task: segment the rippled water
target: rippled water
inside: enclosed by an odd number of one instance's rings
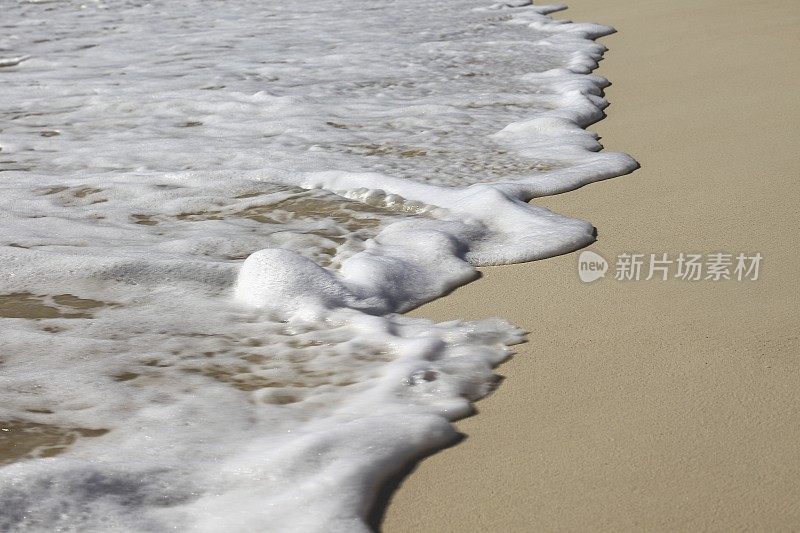
[[[6,103],[0,118],[6,124],[3,168],[43,172],[158,171],[240,169],[381,171],[389,175],[459,186],[550,169],[551,161],[519,157],[488,136],[523,115],[553,106],[546,87],[533,87],[518,75],[564,66],[564,51],[536,44],[547,35],[510,23],[511,16],[500,10],[496,13],[472,12],[465,1],[428,4],[422,17],[416,2],[376,6],[373,2],[351,0],[343,5],[333,2],[259,6],[239,2],[199,1],[180,9],[168,2],[13,2],[5,17],[14,33],[1,41],[5,49],[33,57],[3,76]]]

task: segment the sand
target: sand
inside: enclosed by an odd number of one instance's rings
[[[758,281],[657,281],[619,282],[609,278],[585,285],[577,276],[577,253],[528,264],[483,269],[484,278],[414,312],[438,320],[503,316],[530,331],[530,342],[519,347],[518,354],[498,370],[507,377],[497,392],[477,405],[480,414],[457,423],[466,440],[423,461],[395,493],[385,515],[384,532],[531,531],[800,530],[800,379],[798,231],[800,94],[799,1],[659,0],[646,2],[573,0],[563,18],[612,24],[620,32],[601,41],[610,48],[598,73],[611,79],[609,118],[594,127],[608,149],[630,152],[643,166],[636,173],[535,202],[559,212],[591,220],[599,230],[599,241],[590,248],[612,261],[621,253],[760,252],[764,257]]]

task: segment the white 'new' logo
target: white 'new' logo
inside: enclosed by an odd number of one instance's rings
[[[585,249],[580,255],[578,259],[578,268],[581,281],[586,282],[592,282],[605,276],[608,269],[608,263],[603,257],[596,253]]]

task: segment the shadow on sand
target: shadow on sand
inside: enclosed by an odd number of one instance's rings
[[[399,489],[405,479],[414,472],[422,461],[431,456],[442,451],[457,445],[465,440],[467,436],[461,433],[457,433],[454,437],[452,441],[442,448],[433,449],[419,457],[386,480],[376,495],[370,511],[366,517],[366,522],[372,531],[380,533],[387,509],[395,492]],[[474,412],[468,416],[474,416]]]

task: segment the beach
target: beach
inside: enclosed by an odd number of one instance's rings
[[[283,532],[623,530],[789,530],[798,528],[797,264],[797,3],[578,2],[565,14],[561,6],[457,0],[378,5],[368,0],[322,0],[312,3],[172,2],[63,2],[9,3],[0,37],[0,227],[0,531],[276,531]]]
[[[797,234],[798,164],[796,130],[800,116],[796,85],[800,63],[796,46],[800,5],[790,1],[742,2],[663,0],[645,3],[574,0],[560,18],[613,25],[619,32],[600,41],[610,49],[597,73],[610,79],[608,118],[590,128],[599,133],[606,149],[628,152],[642,165],[635,173],[532,202],[564,214],[592,221],[598,231],[598,242],[588,247],[612,263],[621,254],[762,254],[758,280],[615,280],[611,274],[593,283],[580,282],[577,252],[531,263],[481,269],[483,278],[414,311],[413,315],[443,320],[500,316],[529,331],[528,341],[498,371],[506,378],[495,393],[477,404],[477,415],[456,423],[465,440],[420,462],[393,496],[384,517],[383,531],[536,531],[795,530],[800,524],[800,460],[797,451],[800,390]]]

